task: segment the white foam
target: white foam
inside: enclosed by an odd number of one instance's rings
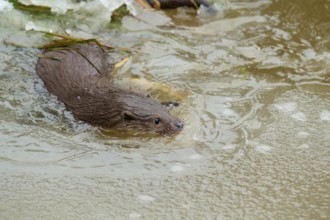
[[[227,145],[224,145],[222,148],[225,150],[231,150],[235,149],[236,146],[234,145],[229,145],[231,144]]]
[[[309,133],[304,131],[301,131],[297,133],[297,136],[300,138],[305,138],[310,135],[309,134]]]
[[[298,112],[289,116],[291,116],[291,117],[297,120],[302,121],[306,121],[306,117],[304,113],[302,112]]]
[[[169,169],[173,172],[180,172],[184,170],[184,167],[182,165],[178,164],[173,166]]]
[[[311,147],[307,144],[303,144],[299,146],[299,148],[303,149],[307,149]]]
[[[222,111],[222,114],[228,116],[235,116],[236,114],[233,110],[226,108],[225,107]]]
[[[142,215],[138,213],[134,212],[135,213],[130,213],[129,215],[129,219],[134,219],[142,217]]]
[[[197,160],[201,158],[202,156],[199,154],[193,154],[188,157],[193,160]]]
[[[320,114],[320,119],[323,121],[330,121],[330,111],[326,110],[323,110]]]
[[[316,56],[316,51],[315,53],[314,49],[310,48],[303,50],[303,54],[306,59],[306,60],[310,60],[315,58]]]
[[[262,145],[258,145],[255,147],[258,152],[262,153],[266,153],[270,152],[272,147],[268,145],[260,144]]]
[[[155,200],[154,197],[148,196],[150,195],[139,195],[138,197],[140,200],[150,202]]]
[[[287,102],[289,103],[285,103],[275,104],[275,107],[284,112],[290,112],[294,111],[297,107],[297,104],[294,102]]]

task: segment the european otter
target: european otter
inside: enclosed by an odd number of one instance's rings
[[[128,131],[166,135],[173,135],[179,133],[183,128],[183,124],[178,118],[171,116],[166,108],[159,102],[145,95],[123,89],[113,84],[111,78],[107,76],[109,68],[106,54],[100,47],[90,44],[81,44],[62,49],[50,50],[46,50],[37,62],[36,69],[37,73],[43,81],[49,92],[57,96],[59,100],[65,104],[68,110],[72,111],[75,117],[96,126],[123,132]]]

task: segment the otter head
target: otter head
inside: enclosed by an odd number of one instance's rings
[[[162,105],[157,101],[149,97],[134,93],[130,93],[128,94],[122,95],[119,99],[121,103],[122,109],[121,115],[120,130],[127,131],[131,131],[139,133],[144,133],[166,135],[174,135],[180,132],[183,128],[183,123],[177,117],[171,116],[167,108]]]

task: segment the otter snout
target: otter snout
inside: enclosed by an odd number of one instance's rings
[[[183,122],[182,122],[179,120],[178,120],[174,123],[175,127],[179,130],[182,130],[184,126]]]

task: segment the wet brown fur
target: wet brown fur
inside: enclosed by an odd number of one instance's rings
[[[99,46],[88,44],[72,46],[68,48],[52,50],[46,50],[37,62],[36,70],[49,92],[57,96],[60,101],[64,103],[69,110],[73,113],[76,118],[87,122],[93,125],[118,131],[131,131],[141,133],[152,133],[166,135],[171,135],[176,134],[182,130],[184,124],[178,119],[170,115],[167,109],[156,100],[144,95],[123,89],[113,83],[111,79],[108,75],[109,68],[106,54]]]

